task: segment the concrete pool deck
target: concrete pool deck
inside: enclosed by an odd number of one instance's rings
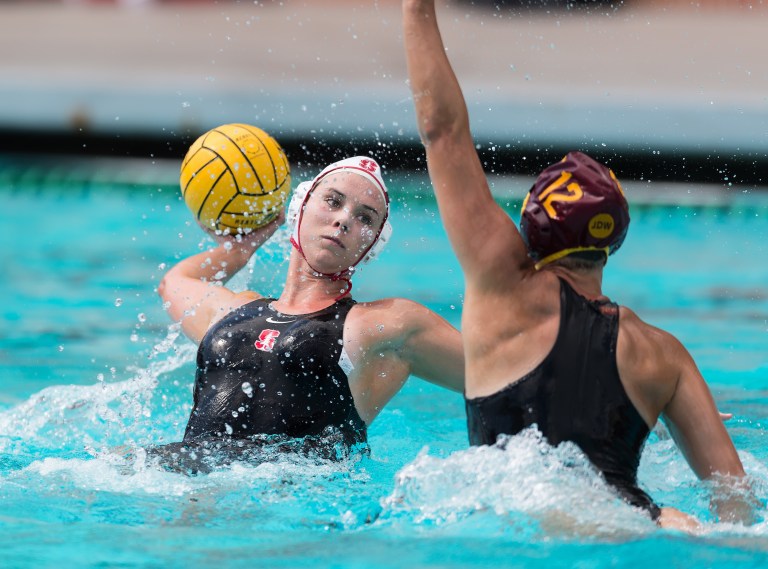
[[[404,63],[399,0],[318,2],[285,0],[248,3],[142,4],[138,5],[3,3],[0,8],[0,129],[91,133],[120,136],[160,136],[183,132],[200,132],[218,124],[237,121],[258,124],[281,139],[355,140],[414,143],[416,131]],[[533,150],[541,146],[604,148],[657,155],[739,156],[765,163],[768,144],[768,71],[765,61],[765,25],[768,11],[702,9],[698,11],[627,7],[612,11],[532,13],[511,17],[453,2],[440,7],[440,18],[445,42],[468,101],[475,135],[481,141]]]

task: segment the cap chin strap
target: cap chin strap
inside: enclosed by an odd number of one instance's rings
[[[606,259],[610,254],[609,247],[576,247],[563,250],[550,255],[536,262],[535,267],[536,270],[540,270],[542,267],[576,252],[587,251],[603,251],[606,255]]]

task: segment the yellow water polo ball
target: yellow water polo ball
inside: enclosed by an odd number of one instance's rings
[[[182,163],[180,171],[180,187],[185,203],[203,228],[228,234],[233,234],[265,225],[277,217],[290,192],[290,168],[286,155],[275,139],[259,128],[244,124],[227,124],[212,129],[199,137],[191,146]]]

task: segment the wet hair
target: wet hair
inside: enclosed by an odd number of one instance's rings
[[[562,266],[564,268],[576,271],[590,271],[605,266],[608,256],[604,250],[586,250],[584,251],[576,251],[552,262],[552,265]]]

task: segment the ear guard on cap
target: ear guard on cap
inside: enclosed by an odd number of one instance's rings
[[[301,251],[299,244],[299,226],[302,212],[311,191],[325,176],[335,171],[348,171],[366,178],[374,183],[381,191],[384,196],[387,208],[385,220],[376,238],[370,247],[355,264],[366,263],[380,255],[391,237],[393,229],[389,220],[389,202],[388,193],[379,172],[378,164],[370,158],[364,157],[353,157],[332,164],[327,167],[316,177],[311,181],[303,182],[298,185],[294,191],[286,211],[286,220],[291,233],[291,241],[294,246]]]
[[[382,227],[377,239],[365,255],[359,262],[366,263],[376,258],[383,250],[391,237],[393,229],[391,224],[388,219],[387,219]]]
[[[286,210],[286,221],[291,232],[291,236],[294,240],[298,239],[298,221],[300,212],[303,206],[308,193],[312,185],[312,181],[306,181],[300,183],[293,192],[293,194]]]

